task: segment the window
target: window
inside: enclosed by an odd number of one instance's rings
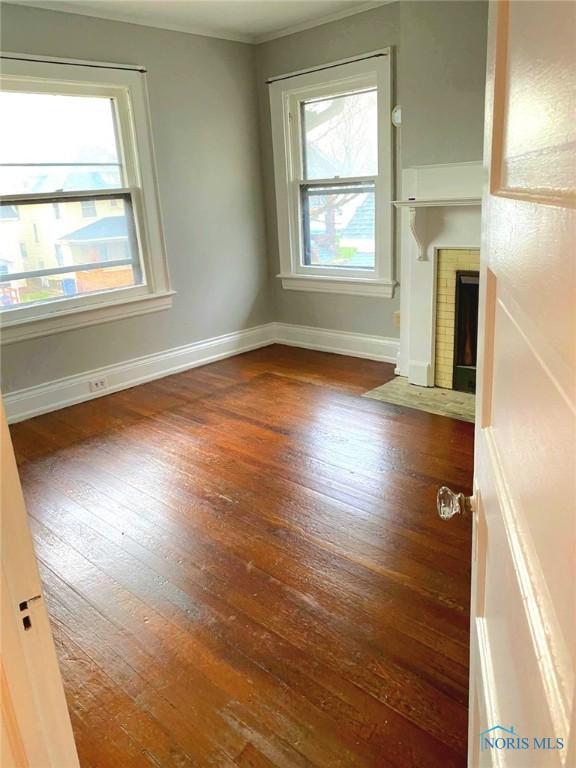
[[[19,216],[18,206],[11,206],[7,205],[0,207],[0,221],[11,221],[18,220]]]
[[[167,307],[171,301],[155,186],[152,151],[149,134],[144,76],[143,72],[103,65],[99,67],[7,59],[2,62],[0,109],[3,116],[0,129],[0,257],[8,267],[0,276],[0,300],[3,343]]]
[[[81,206],[82,216],[85,218],[93,218],[97,216],[96,205],[95,200],[81,200]]]
[[[280,257],[282,286],[289,289],[392,296],[394,288],[392,253],[392,150],[390,112],[390,53],[384,51],[360,61],[338,64],[317,71],[281,78],[271,84],[270,91]]]

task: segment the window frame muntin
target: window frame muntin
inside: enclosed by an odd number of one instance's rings
[[[4,344],[50,334],[51,320],[55,332],[122,318],[121,306],[126,303],[126,317],[140,313],[136,302],[142,301],[141,314],[170,307],[174,292],[171,288],[162,228],[145,72],[126,68],[96,67],[83,63],[20,60],[8,57],[1,60],[0,89],[22,92],[104,97],[116,99],[114,112],[119,157],[124,173],[124,187],[61,193],[39,193],[35,195],[5,195],[0,198],[4,203],[19,198],[31,202],[45,194],[53,201],[60,195],[69,198],[94,197],[129,191],[130,195],[140,262],[145,284],[119,288],[25,306],[0,308],[0,342]]]
[[[283,280],[283,288],[377,295],[393,296],[395,286],[393,256],[393,136],[390,118],[391,108],[391,49],[382,49],[359,61],[347,62],[335,62],[320,69],[278,79],[270,83],[270,98],[280,265],[280,273],[276,276]],[[375,182],[376,202],[376,256],[374,269],[318,266],[303,264],[302,219],[300,206],[301,186],[312,183],[333,183],[337,180],[350,182],[354,180]],[[378,94],[378,177],[342,177],[338,179],[304,179],[302,143],[301,102],[375,89]]]

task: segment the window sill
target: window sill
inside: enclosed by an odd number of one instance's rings
[[[377,279],[330,276],[320,276],[288,274],[280,274],[276,277],[281,279],[283,288],[289,290],[312,292],[334,293],[364,296],[370,296],[390,298],[394,297],[394,290],[397,283],[394,281]]]
[[[54,334],[61,332],[168,309],[172,306],[172,300],[175,290],[159,294],[139,296],[113,303],[93,305],[89,305],[60,310],[49,314],[45,312],[35,317],[17,318],[8,320],[4,317],[0,322],[0,340],[3,345],[9,344]]]

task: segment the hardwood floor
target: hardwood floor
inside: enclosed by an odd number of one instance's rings
[[[435,512],[435,493],[441,483],[470,494],[473,458],[473,425],[373,401],[358,395],[393,377],[391,365],[275,345],[14,425],[12,431],[82,768],[143,768],[147,766],[342,767],[465,767],[468,679],[470,520],[440,521]]]

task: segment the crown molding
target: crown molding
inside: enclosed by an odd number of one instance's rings
[[[356,7],[325,15],[317,19],[288,26],[280,30],[253,37],[251,41],[255,44],[259,44],[304,31],[365,12],[372,10],[381,6],[399,2],[399,0],[374,0],[371,2],[365,2],[358,5]]]
[[[249,44],[256,45],[320,26],[371,10],[384,5],[399,2],[399,0],[376,0],[359,4],[355,7],[297,24],[291,25],[274,32],[267,33],[263,35],[245,35],[233,33],[226,33],[206,26],[198,27],[192,24],[178,24],[167,22],[152,22],[140,19],[135,19],[128,14],[120,12],[100,11],[96,12],[93,8],[85,9],[75,3],[64,0],[20,0],[16,2],[4,2],[3,5],[13,5],[65,13],[72,15],[78,15],[148,27]]]
[[[135,19],[129,15],[119,12],[96,11],[91,8],[86,10],[72,2],[67,2],[63,0],[27,0],[16,2],[3,2],[2,6],[11,5],[22,7],[27,7],[64,13],[71,15],[79,15],[87,17],[132,24],[133,25],[178,32],[242,43],[254,44],[255,40],[254,36],[226,33],[206,27],[196,27],[195,25],[152,22],[140,19]]]

